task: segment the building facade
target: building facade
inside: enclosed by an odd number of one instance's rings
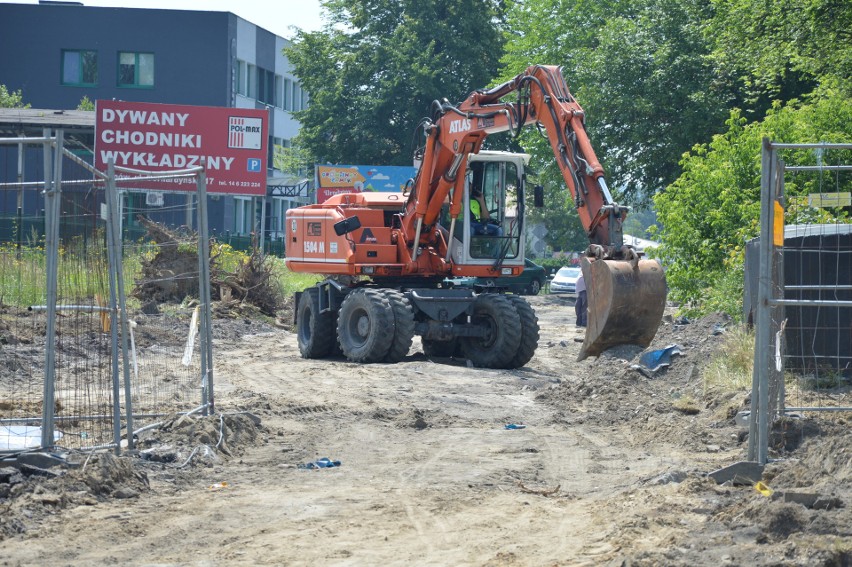
[[[299,175],[288,175],[273,168],[276,148],[288,147],[300,128],[292,113],[307,107],[308,97],[293,74],[283,51],[289,41],[229,12],[92,7],[73,2],[43,2],[39,4],[0,4],[0,81],[10,92],[20,91],[25,102],[34,109],[75,110],[83,100],[111,99],[138,102],[267,109],[269,114],[268,198],[229,196],[213,197],[210,203],[210,227],[216,233],[246,235],[258,229],[261,209],[265,211],[266,230],[273,235],[281,232],[285,209],[306,203],[309,186]],[[157,218],[157,206],[169,211],[187,199],[185,195],[167,194],[160,205],[142,192],[125,194],[128,228],[133,230],[136,215],[144,211]],[[0,170],[16,161],[17,148],[0,148]],[[159,215],[169,224],[182,224],[186,216],[179,212]],[[93,130],[91,138],[78,131],[79,153],[85,158],[85,145],[94,143]],[[24,215],[40,210],[36,197],[24,201]],[[17,171],[0,171],[0,181],[8,182],[17,177]],[[27,166],[27,177],[37,179],[38,162]],[[4,212],[9,212],[10,198],[0,200]],[[5,127],[2,136],[15,129]]]

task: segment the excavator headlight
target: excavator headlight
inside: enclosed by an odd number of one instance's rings
[[[504,275],[512,275],[513,273],[513,269],[511,268],[503,267],[501,270],[501,274]]]
[[[362,274],[373,274],[375,268],[372,266],[363,266],[361,270]]]

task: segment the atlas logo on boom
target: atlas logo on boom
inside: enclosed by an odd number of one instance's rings
[[[471,119],[459,119],[450,121],[449,129],[449,133],[458,133],[468,131],[471,129]]]

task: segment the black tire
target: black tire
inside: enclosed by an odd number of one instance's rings
[[[534,296],[538,295],[542,288],[542,285],[540,281],[536,279],[531,282],[529,286],[528,293],[529,295]]]
[[[337,335],[343,355],[349,360],[355,362],[368,363],[381,361],[387,354],[391,346],[395,327],[393,309],[382,290],[360,288],[348,293],[342,303],[338,316]]]
[[[527,364],[532,358],[536,350],[540,336],[540,330],[537,318],[533,309],[524,299],[518,296],[509,296],[520,318],[521,324],[521,339],[519,347],[515,355],[510,363],[509,368],[520,368]]]
[[[426,339],[422,339],[423,353],[430,358],[444,358],[459,357],[463,356],[461,345],[459,340],[441,341]]]
[[[517,352],[521,342],[521,333],[522,327],[520,317],[512,302],[506,296],[498,294],[482,294],[477,297],[473,307],[474,312],[471,319],[474,324],[484,325],[488,330],[485,337],[463,337],[462,342],[464,354],[475,366],[489,368],[512,368],[511,363]]]
[[[302,292],[297,310],[297,340],[300,353],[303,358],[310,359],[324,358],[331,354],[336,340],[334,321],[334,314],[330,312],[320,314],[319,305],[319,291],[316,287],[307,289]]]
[[[332,319],[332,327],[334,331],[334,337],[332,343],[331,349],[329,355],[331,357],[344,357],[337,334],[338,318],[339,314],[339,310],[333,312]]]
[[[411,305],[407,297],[397,290],[385,289],[385,294],[392,308],[394,320],[394,333],[390,348],[384,358],[384,362],[393,363],[401,361],[408,353],[411,347],[415,330],[414,313]]]

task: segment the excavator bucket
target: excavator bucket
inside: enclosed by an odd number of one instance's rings
[[[583,257],[581,265],[587,290],[588,310],[586,336],[577,360],[582,360],[590,356],[597,356],[608,349],[619,345],[630,344],[647,347],[653,339],[663,316],[667,291],[663,269],[657,261],[644,259],[636,261],[616,260],[602,260]]]

